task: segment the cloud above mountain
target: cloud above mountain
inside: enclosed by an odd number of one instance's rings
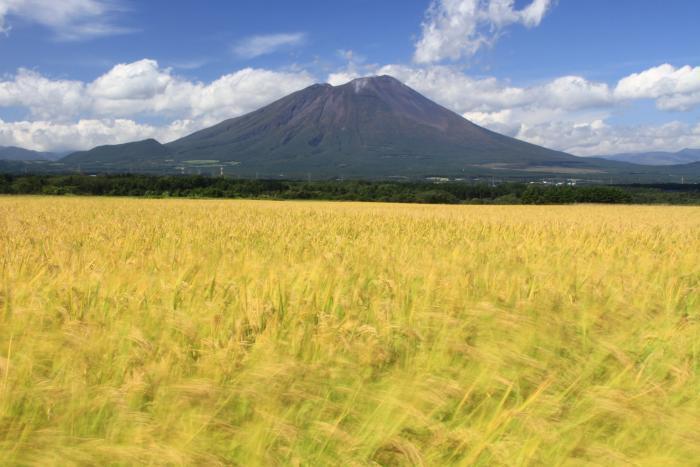
[[[426,64],[450,60],[454,61],[472,56],[483,47],[491,45],[497,40],[505,27],[516,24],[531,28],[539,25],[552,5],[553,0],[534,0],[522,9],[515,9],[515,0],[433,0],[427,12],[422,27],[422,34],[416,45],[414,59],[415,63]]]

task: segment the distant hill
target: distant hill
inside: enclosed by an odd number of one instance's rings
[[[0,146],[0,160],[9,161],[30,161],[43,160],[52,161],[58,159],[63,155],[49,152],[40,152],[12,146],[6,147]]]
[[[663,167],[671,173],[676,174],[681,174],[688,173],[693,174],[700,173],[700,161],[697,162]]]
[[[61,159],[62,163],[75,165],[78,164],[88,164],[110,166],[127,168],[153,162],[163,162],[172,151],[153,139],[146,140],[117,145],[109,145],[99,146],[88,151],[75,152]]]
[[[599,157],[610,160],[625,162],[644,165],[658,166],[687,164],[696,162],[700,162],[700,149],[685,149],[678,152],[657,152],[635,153],[628,153],[603,156]]]
[[[614,163],[577,157],[524,142],[482,128],[434,102],[389,76],[358,79],[341,86],[315,85],[292,94],[254,112],[221,123],[165,145],[150,140],[114,146],[105,146],[70,155],[61,162],[105,169],[130,166],[135,170],[161,165],[168,166],[196,163],[225,165],[238,175],[305,177],[309,174],[316,176],[350,176],[357,177],[424,176],[479,171],[517,171],[555,173],[598,173]]]

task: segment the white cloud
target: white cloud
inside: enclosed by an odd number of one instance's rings
[[[566,110],[576,110],[608,106],[612,103],[613,97],[608,85],[604,83],[591,82],[580,76],[565,76],[554,80],[544,86],[532,88],[545,102],[547,106],[554,108],[560,108]]]
[[[99,145],[121,143],[166,135],[168,129],[159,129],[150,125],[140,124],[128,119],[102,120],[82,119],[76,122],[68,123],[58,123],[46,121],[35,121],[5,122],[0,119],[0,145],[13,145],[36,150],[67,150],[89,148]]]
[[[8,17],[16,17],[28,22],[38,24],[53,31],[58,40],[76,40],[131,32],[129,29],[115,25],[113,21],[116,14],[124,10],[120,0],[0,0],[0,32],[8,34],[11,28],[8,22]]]
[[[522,108],[533,109],[553,109],[567,111],[575,111],[609,106],[614,99],[607,84],[592,82],[578,76],[564,76],[545,83],[529,87],[518,87],[494,78],[472,78],[455,67],[444,66],[414,67],[399,65],[387,65],[376,70],[376,74],[390,74],[443,105],[459,113],[474,112],[497,112]]]
[[[92,82],[53,80],[32,71],[22,69],[11,79],[0,82],[0,107],[25,107],[35,119],[65,121],[77,118],[121,118],[139,116],[150,116],[193,119],[205,119],[211,122],[237,116],[256,109],[276,99],[313,83],[313,77],[306,72],[282,72],[260,69],[247,68],[225,75],[210,83],[189,81],[174,75],[170,68],[160,68],[155,60],[144,59],[136,62],[118,65]]]
[[[347,83],[357,78],[362,77],[362,75],[356,71],[352,70],[343,70],[328,75],[326,82],[334,86],[339,86]]]
[[[515,0],[433,0],[426,14],[426,18],[422,26],[422,35],[416,46],[414,61],[422,64],[439,62],[445,60],[456,60],[474,55],[479,49],[494,42],[503,28],[509,25],[519,23],[529,27],[538,26],[553,3],[553,0],[534,0],[523,9],[515,10]]]
[[[237,43],[233,48],[234,53],[240,57],[248,59],[272,53],[284,48],[302,45],[306,39],[305,33],[284,33],[282,34],[258,35],[247,38]]]
[[[681,122],[675,121],[660,125],[618,126],[611,126],[600,120],[594,120],[583,123],[575,123],[564,121],[554,121],[532,126],[524,125],[515,136],[532,143],[547,146],[581,156],[586,156],[653,151],[677,151],[684,148],[693,147],[700,147],[700,125],[691,125]]]
[[[116,65],[107,73],[101,76],[90,85],[90,94],[96,97],[115,100],[124,99],[149,99],[163,92],[173,80],[170,74],[170,69],[160,70],[157,61],[145,59],[133,63]]]
[[[7,122],[0,119],[0,146],[7,146],[12,145],[40,151],[57,151],[81,149],[88,149],[99,145],[118,144],[152,138],[165,142],[171,141],[208,126],[200,120],[178,120],[162,125],[155,125],[140,123],[130,119],[81,119],[75,122],[58,123],[49,121],[29,121]]]
[[[632,74],[620,80],[615,90],[615,95],[621,99],[656,99],[657,107],[662,110],[687,111],[700,104],[700,67],[685,66],[680,68],[676,68],[668,63],[638,73]]]
[[[7,107],[11,106],[28,108],[34,117],[43,118],[71,118],[86,110],[85,91],[86,85],[80,81],[62,80],[52,80],[30,70],[20,69],[11,81],[0,81],[0,107]]]
[[[526,27],[535,27],[539,25],[552,4],[552,0],[534,0],[531,4],[520,12],[520,20]],[[509,3],[512,7],[512,2]]]

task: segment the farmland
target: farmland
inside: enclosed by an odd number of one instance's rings
[[[700,463],[700,208],[651,206],[446,206],[317,202],[49,197],[1,197],[0,208],[0,465],[116,464],[365,465],[511,465],[580,463],[669,465]]]

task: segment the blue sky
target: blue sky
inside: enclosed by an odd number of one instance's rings
[[[356,76],[389,73],[449,108],[482,125],[525,140],[582,155],[657,149],[675,150],[700,144],[700,36],[697,32],[700,2],[688,0],[454,0],[240,1],[0,0],[0,135],[0,145],[15,145],[45,150],[76,149],[149,137],[167,141],[221,120],[246,113],[313,82],[326,81],[339,85]]]

